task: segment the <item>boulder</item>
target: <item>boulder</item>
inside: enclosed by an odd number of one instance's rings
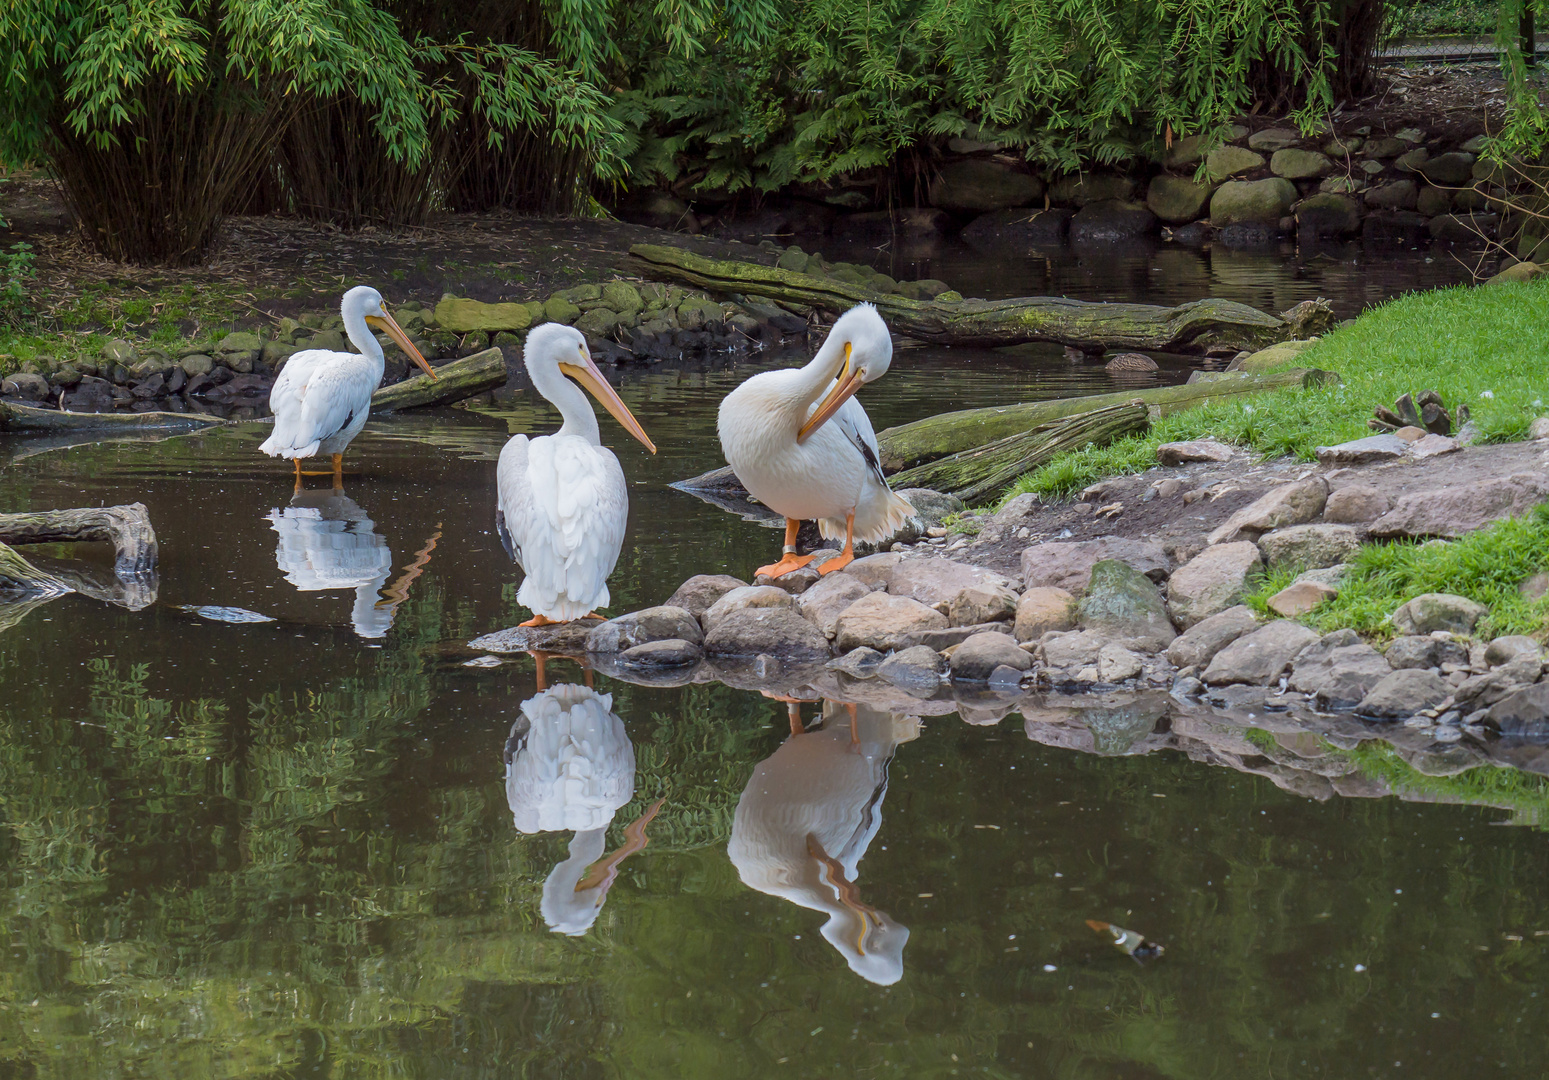
[[[1098,681],[1109,684],[1122,682],[1140,675],[1143,670],[1143,658],[1116,641],[1102,647],[1098,653],[1097,668]]]
[[[920,645],[939,651],[943,651],[961,643],[976,634],[986,632],[1007,632],[1006,623],[996,622],[959,627],[952,627],[911,631],[898,636],[894,645],[896,651]]]
[[[99,354],[105,362],[104,368],[109,368],[115,364],[121,365],[128,369],[138,361],[138,354],[133,344],[126,339],[110,339],[102,348]]]
[[[1132,239],[1156,232],[1157,218],[1145,204],[1119,200],[1104,200],[1087,204],[1074,215],[1069,224],[1070,241],[1074,244]]]
[[[1211,193],[1211,189],[1188,178],[1162,174],[1152,180],[1147,191],[1146,205],[1158,220],[1170,224],[1182,224],[1196,220],[1203,215]]]
[[[897,652],[883,661],[876,671],[877,676],[893,685],[912,693],[928,696],[935,691],[940,684],[940,675],[948,669],[945,659],[936,651],[924,646],[915,646]]]
[[[815,626],[803,619],[790,607],[740,607],[729,611],[705,634],[704,651],[711,656],[754,656],[766,654],[783,659],[806,660],[830,657],[828,639]]]
[[[1208,541],[1212,545],[1256,538],[1260,535],[1284,527],[1310,521],[1322,514],[1328,493],[1328,483],[1319,475],[1271,489],[1253,503],[1233,513],[1228,519],[1209,534]]]
[[[1267,128],[1249,135],[1248,144],[1252,149],[1272,152],[1278,152],[1301,141],[1302,137],[1297,130],[1289,128]]]
[[[1408,718],[1423,709],[1434,707],[1452,695],[1453,688],[1445,680],[1425,669],[1412,668],[1392,671],[1378,682],[1356,707],[1356,712],[1361,715],[1385,719]]]
[[[1376,487],[1368,485],[1352,485],[1331,491],[1325,504],[1323,517],[1326,522],[1335,523],[1361,524],[1374,520],[1387,512],[1392,506],[1392,501],[1387,494]]]
[[[1257,542],[1265,563],[1270,569],[1299,567],[1305,569],[1325,568],[1345,562],[1361,545],[1361,531],[1353,526],[1341,524],[1316,523],[1279,528],[1260,536]]]
[[[1117,537],[1106,537],[1090,541],[1046,543],[1023,549],[1021,561],[1024,588],[1055,587],[1077,595],[1086,589],[1094,565],[1100,561],[1117,560],[1125,563],[1158,582],[1166,579],[1172,567],[1171,561],[1158,544],[1149,541]]]
[[[926,488],[909,488],[893,492],[911,504],[924,527],[939,527],[947,516],[965,510],[965,503],[958,497]]]
[[[841,572],[845,575],[858,580],[872,588],[885,588],[889,581],[894,567],[903,560],[903,554],[895,552],[883,552],[855,560]]]
[[[1440,630],[1462,635],[1469,635],[1478,621],[1489,612],[1484,605],[1461,596],[1441,593],[1429,593],[1415,597],[1396,609],[1391,617],[1392,626],[1401,634],[1418,635]]]
[[[703,615],[713,604],[734,589],[747,587],[748,583],[728,575],[696,575],[684,581],[664,605],[684,609],[697,619]]]
[[[948,619],[935,609],[906,596],[897,596],[882,592],[872,592],[857,599],[838,616],[835,623],[835,641],[840,652],[847,652],[859,646],[866,646],[886,652],[895,648],[899,636],[914,631],[946,629]]]
[[[483,303],[477,300],[446,295],[435,307],[435,318],[438,328],[456,333],[510,331],[524,331],[532,325],[532,314],[523,303]]]
[[[4,378],[0,383],[0,395],[20,399],[24,401],[42,401],[49,397],[50,387],[47,379],[42,375],[31,372],[16,372]]]
[[[1289,211],[1297,196],[1296,186],[1284,178],[1273,177],[1255,181],[1230,181],[1221,185],[1213,194],[1210,205],[1210,222],[1217,227],[1245,224],[1265,224],[1276,225]]]
[[[1371,535],[1383,538],[1408,537],[1436,537],[1454,539],[1496,520],[1523,515],[1549,497],[1549,477],[1542,473],[1524,473],[1439,489],[1412,493],[1399,497],[1392,510],[1371,523]]]
[[[1219,651],[1234,641],[1257,628],[1259,623],[1253,611],[1245,605],[1238,605],[1215,614],[1196,623],[1179,636],[1167,647],[1166,658],[1176,667],[1202,667],[1208,664]]]
[[[1217,147],[1206,156],[1206,177],[1213,182],[1219,182],[1240,174],[1249,172],[1261,167],[1266,163],[1263,156],[1248,149],[1227,144]]]
[[[837,671],[858,679],[871,678],[884,660],[883,654],[873,649],[863,646],[852,650],[842,656],[828,662],[824,667],[828,670]]]
[[[1509,635],[1496,638],[1489,643],[1484,654],[1485,662],[1492,668],[1501,666],[1523,656],[1542,661],[1543,648],[1535,639],[1522,635]]]
[[[1056,204],[1073,205],[1079,208],[1098,202],[1114,200],[1127,200],[1132,197],[1135,185],[1129,178],[1110,173],[1089,173],[1085,174],[1071,174],[1061,178],[1052,185],[1049,192],[1050,200]]]
[[[1086,591],[1078,606],[1077,624],[1080,629],[1097,632],[1111,639],[1118,639],[1149,651],[1160,651],[1177,636],[1157,586],[1143,574],[1123,561],[1105,560],[1094,564]]]
[[[894,596],[906,597],[928,604],[948,602],[962,590],[971,586],[1008,587],[1013,583],[1007,577],[993,571],[941,558],[905,558],[893,566],[888,581],[887,591]]]
[[[1270,169],[1275,176],[1293,180],[1313,179],[1325,176],[1333,169],[1333,162],[1325,155],[1318,151],[1292,148],[1287,148],[1274,151],[1270,160]]]
[[[673,639],[680,639],[697,645],[703,640],[699,624],[689,611],[679,607],[663,605],[641,610],[611,619],[595,627],[587,636],[586,651],[601,653],[621,652],[649,642]]]
[[[1428,432],[1411,442],[1409,452],[1411,457],[1417,460],[1421,460],[1455,452],[1463,448],[1459,439]]]
[[[1484,674],[1471,677],[1458,686],[1455,692],[1455,707],[1465,714],[1480,708],[1486,708],[1522,688],[1537,683],[1543,672],[1543,662],[1530,656],[1519,656]]]
[[[1485,244],[1494,236],[1499,222],[1499,215],[1491,213],[1460,213],[1439,215],[1430,220],[1428,230],[1433,238],[1441,243]]]
[[[1234,450],[1229,446],[1212,439],[1208,439],[1164,443],[1157,446],[1156,455],[1159,464],[1166,466],[1176,466],[1188,463],[1199,462],[1221,463],[1230,460]]]
[[[1384,654],[1385,660],[1391,669],[1423,668],[1427,669],[1437,667],[1444,663],[1467,665],[1468,651],[1461,643],[1427,634],[1400,636],[1390,642]]]
[[[872,587],[845,573],[833,573],[823,577],[815,584],[796,598],[795,605],[797,612],[818,627],[830,639],[836,634],[838,617],[854,602],[874,591]]]
[[[1265,602],[1270,610],[1284,618],[1298,618],[1309,613],[1324,601],[1337,597],[1339,590],[1336,586],[1316,581],[1297,581],[1277,592]]]
[[[1203,676],[1206,685],[1217,686],[1241,683],[1264,686],[1274,683],[1302,652],[1320,638],[1313,630],[1289,620],[1282,619],[1270,622],[1228,644],[1212,659]]]
[[[185,374],[190,379],[202,375],[207,375],[213,370],[214,364],[213,358],[207,355],[195,353],[182,357],[179,363]]]
[[[1202,139],[1200,135],[1189,135],[1175,140],[1164,150],[1163,163],[1165,167],[1175,169],[1188,168],[1197,165],[1203,156]]]
[[[974,158],[950,163],[944,166],[929,187],[928,198],[932,206],[955,211],[991,211],[1026,206],[1043,195],[1045,186],[1040,179],[1013,165],[993,159]]]
[[[1072,631],[1068,632],[1052,632],[1044,636],[1037,649],[1037,655],[1047,667],[1062,669],[1076,669],[1095,664],[1102,648],[1109,643],[1103,634],[1091,631]]]
[[[1418,191],[1415,208],[1418,212],[1428,217],[1432,217],[1448,212],[1451,208],[1451,196],[1446,192],[1433,187],[1426,186]]]
[[[1473,154],[1457,151],[1453,151],[1428,158],[1419,166],[1417,171],[1433,184],[1446,187],[1459,187],[1471,181],[1475,158]]]
[[[1033,657],[1020,647],[1012,636],[1004,633],[987,632],[974,635],[955,648],[950,659],[950,671],[954,681],[987,681],[995,668],[1003,666],[1024,672],[1033,666]]]
[[[1342,629],[1326,635],[1310,646],[1296,659],[1288,684],[1290,689],[1313,695],[1321,708],[1349,709],[1361,702],[1392,670],[1385,658],[1351,629]]]
[[[971,245],[989,249],[1010,247],[1021,248],[1036,245],[1059,245],[1065,240],[1072,214],[1069,209],[1054,208],[1045,210],[1013,209],[994,211],[981,215],[963,229],[962,238]]]
[[[952,626],[965,626],[1015,620],[1018,608],[1018,594],[1003,586],[974,585],[959,591],[949,603],[949,619]]]
[[[1336,445],[1316,448],[1316,455],[1322,464],[1346,466],[1370,464],[1401,459],[1407,452],[1409,443],[1392,434],[1382,434],[1363,438]]]
[[[1295,215],[1299,233],[1320,237],[1348,236],[1361,231],[1362,213],[1354,199],[1344,194],[1328,192],[1315,194],[1304,199],[1297,205]]]
[[[1491,706],[1486,718],[1505,736],[1542,740],[1549,735],[1549,683],[1542,682],[1510,693]]]
[[[1064,631],[1074,628],[1073,595],[1066,590],[1054,587],[1036,587],[1025,590],[1017,602],[1013,633],[1019,642],[1035,641],[1048,631]]]
[[[1381,137],[1372,139],[1363,146],[1365,155],[1372,158],[1383,159],[1393,158],[1409,150],[1411,144],[1405,140],[1394,137]]]
[[[543,317],[548,321],[561,323],[567,325],[573,324],[582,312],[575,304],[561,296],[556,295],[551,297],[543,303]]]
[[[1238,605],[1261,568],[1259,549],[1252,542],[1242,541],[1209,547],[1172,574],[1167,587],[1167,602],[1174,622],[1185,630],[1211,616]]]
[[[770,608],[779,609],[793,609],[794,601],[789,593],[776,587],[764,585],[740,586],[728,591],[706,609],[699,621],[707,634],[724,618],[732,612],[737,610]]]
[[[698,662],[704,654],[700,645],[684,639],[662,639],[634,646],[622,652],[619,657],[620,662],[628,667],[659,668],[684,667]]]
[[[625,316],[637,314],[645,308],[645,302],[639,290],[629,282],[616,281],[603,285],[601,292],[601,301],[609,308]]]
[[[1369,208],[1384,210],[1414,210],[1417,204],[1418,186],[1414,180],[1406,178],[1385,184],[1374,186],[1365,193],[1363,200]]]

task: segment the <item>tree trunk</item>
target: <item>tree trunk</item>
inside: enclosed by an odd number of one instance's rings
[[[652,278],[682,283],[721,293],[751,294],[838,314],[860,302],[872,302],[894,331],[934,344],[991,347],[1034,342],[1052,342],[1088,349],[1118,349],[1200,353],[1214,347],[1254,351],[1291,336],[1285,319],[1234,302],[1210,298],[1173,307],[1123,303],[1095,303],[1052,297],[1033,297],[994,301],[967,299],[949,303],[915,300],[853,284],[753,263],[710,259],[682,249],[653,245],[635,245],[621,265],[628,271]]]
[[[896,490],[921,487],[951,494],[973,505],[999,493],[1021,475],[1048,462],[1058,454],[1108,442],[1148,428],[1149,408],[1143,401],[1131,401],[1061,419],[897,473],[889,481]]]
[[[504,385],[508,377],[503,351],[497,347],[482,351],[436,369],[435,380],[423,374],[377,390],[371,398],[371,413],[382,414],[410,408],[449,404]]]
[[[154,571],[158,554],[157,541],[144,505],[137,503],[112,507],[71,509],[26,513],[0,514],[0,541],[10,544],[69,542],[108,542],[113,544],[117,553],[114,570],[120,578],[134,579],[146,576]]]
[[[12,401],[0,401],[0,431],[121,431],[126,433],[189,432],[230,423],[220,418],[202,415],[166,412],[112,413],[71,412],[28,405]]]

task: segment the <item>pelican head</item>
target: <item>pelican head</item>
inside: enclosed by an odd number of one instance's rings
[[[382,296],[376,289],[364,285],[354,287],[345,293],[341,305],[341,315],[347,328],[359,319],[372,329],[384,332],[432,379],[437,378],[434,371],[416,347],[412,344],[407,335],[386,310]]]
[[[834,323],[819,353],[834,353],[833,360],[842,357],[835,382],[820,404],[798,431],[797,440],[803,442],[826,422],[863,386],[887,373],[891,363],[892,343],[887,326],[873,304],[863,303],[849,310]]]
[[[573,379],[587,391],[635,438],[654,454],[657,448],[596,366],[590,355],[584,334],[572,327],[557,323],[546,323],[528,333],[524,349],[524,363],[535,386],[540,388],[548,381],[544,377],[555,372]]]

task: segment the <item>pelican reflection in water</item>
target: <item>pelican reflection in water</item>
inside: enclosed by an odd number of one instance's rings
[[[423,570],[440,535],[439,528],[393,586],[386,585],[393,569],[392,556],[384,537],[374,532],[374,523],[363,508],[336,487],[329,490],[297,491],[286,507],[273,509],[266,517],[279,537],[275,560],[287,581],[303,592],[353,588],[357,594],[351,617],[355,632],[364,639],[383,638],[391,626],[397,606],[406,598],[409,585]]]
[[[624,859],[647,845],[645,829],[661,807],[660,799],[624,830],[625,843],[604,858],[606,831],[616,813],[634,796],[635,753],[620,718],[612,712],[612,697],[581,685],[559,684],[523,702],[505,748],[507,797],[516,829],[525,834],[560,830],[574,832],[567,858],[556,865],[545,880],[539,911],[550,930],[572,936],[585,934],[595,922]]]
[[[756,767],[736,807],[728,853],[743,882],[752,888],[829,916],[820,931],[856,974],[878,985],[893,985],[903,976],[902,953],[910,932],[887,914],[863,903],[858,882],[859,863],[879,829],[889,766],[897,745],[918,736],[918,719],[901,718],[864,706],[825,702],[821,727],[803,731],[797,705],[792,704],[792,734],[775,753]]]

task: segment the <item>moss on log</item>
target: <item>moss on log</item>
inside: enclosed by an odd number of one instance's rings
[[[937,344],[991,347],[1034,342],[1052,342],[1084,348],[1202,352],[1214,346],[1254,351],[1290,337],[1293,329],[1284,319],[1235,302],[1209,298],[1173,307],[1123,303],[1094,303],[1055,297],[1034,297],[992,301],[969,299],[949,303],[915,300],[857,285],[753,263],[711,259],[682,249],[656,245],[634,245],[622,266],[643,276],[682,283],[721,293],[752,294],[838,313],[860,302],[873,302],[894,331]]]
[[[973,505],[1000,492],[1021,475],[1048,462],[1058,454],[1108,442],[1145,429],[1149,422],[1149,407],[1142,401],[1131,401],[1061,419],[897,473],[889,481],[897,489],[921,487],[949,493]]]
[[[158,555],[158,545],[145,505],[136,503],[110,507],[69,509],[23,513],[0,514],[0,541],[10,544],[69,542],[106,542],[114,544],[116,553],[114,572],[122,579],[136,579],[154,572]]]
[[[940,414],[885,430],[877,434],[883,471],[893,473],[991,443],[1067,417],[1137,401],[1155,410],[1155,418],[1214,401],[1295,385],[1319,385],[1336,375],[1314,369],[1294,369],[1264,374],[1228,374],[1206,382],[1144,390],[972,409]]]
[[[0,401],[0,431],[13,432],[42,431],[64,432],[75,431],[98,431],[132,433],[170,433],[189,432],[226,424],[226,420],[211,416],[165,412],[116,413],[71,412],[37,407],[9,401]]]
[[[497,347],[479,352],[436,369],[436,379],[423,374],[377,390],[371,397],[371,412],[377,414],[393,412],[411,408],[450,404],[504,385],[507,379],[505,359],[501,349]]]

